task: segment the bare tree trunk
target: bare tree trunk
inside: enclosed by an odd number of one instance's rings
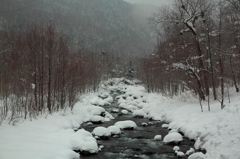
[[[230,57],[230,67],[232,75],[234,87],[235,87],[236,92],[239,92],[239,87],[238,89],[236,77],[233,67],[232,61],[232,57]]]
[[[220,74],[220,78],[221,94],[221,109],[225,108],[224,107],[224,67],[223,58],[221,54],[219,56],[219,60]],[[222,10],[223,8],[222,3],[223,3],[221,0],[220,5],[220,10],[219,17],[220,15],[219,20],[220,18],[219,25],[219,30],[218,43],[218,47],[219,51],[221,51],[222,45]]]
[[[203,88],[205,88],[205,92],[208,97],[209,95],[209,87],[208,80],[207,76],[205,72],[206,71],[204,66],[203,59],[202,61],[203,55],[201,49],[200,44],[196,36],[196,34],[194,34],[195,36],[195,43],[196,45],[199,58],[198,57],[199,69],[201,72],[201,77],[203,77],[203,82],[205,87],[201,86]],[[205,96],[204,93],[200,96],[202,96],[202,100],[205,100]],[[201,82],[198,83],[201,85]]]

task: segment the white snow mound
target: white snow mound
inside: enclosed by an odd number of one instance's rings
[[[195,153],[189,156],[188,159],[205,159],[205,155],[201,152],[196,152],[198,153]]]
[[[107,129],[110,131],[111,135],[117,135],[121,133],[121,131],[119,127],[115,126],[109,126]]]
[[[87,110],[90,114],[95,115],[99,115],[104,112],[105,112],[105,109],[101,107],[97,106],[88,106]]]
[[[160,135],[156,135],[154,138],[154,140],[158,141],[162,140],[162,136]]]
[[[181,157],[179,158],[184,157],[185,157],[185,154],[183,152],[179,151],[178,153],[177,151],[177,157]]]
[[[139,110],[134,110],[132,114],[134,117],[145,117],[146,113],[141,109]]]
[[[194,153],[196,151],[192,148],[190,148],[186,153],[186,155],[190,155]]]
[[[177,146],[174,146],[173,151],[179,151],[181,149]]]
[[[92,134],[83,129],[78,130],[76,133],[73,134],[71,141],[73,149],[74,150],[87,151],[91,153],[97,153],[98,151],[98,145],[96,140],[92,135]]]
[[[93,116],[91,116],[89,121],[94,122],[104,122],[106,120],[102,117],[97,115]]]
[[[137,126],[135,122],[130,120],[125,120],[127,121],[121,121],[114,123],[116,124],[113,124],[121,129],[135,129]]]
[[[162,128],[168,128],[169,126],[169,124],[164,124],[163,123]]]
[[[177,143],[182,141],[183,139],[182,135],[176,132],[173,132],[165,136],[163,140],[165,144],[166,143],[173,143],[171,142]]]
[[[125,115],[127,115],[129,112],[126,110],[122,110],[121,113]]]
[[[94,136],[100,136],[98,137],[105,136],[110,136],[111,134],[111,132],[109,131],[110,130],[104,127],[97,127],[93,130],[92,134],[96,135]]]

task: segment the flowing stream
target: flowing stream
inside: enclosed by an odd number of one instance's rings
[[[168,133],[168,129],[160,127],[165,123],[158,121],[150,121],[149,119],[141,118],[134,118],[131,114],[125,115],[117,113],[110,113],[116,118],[108,122],[105,122],[101,124],[97,124],[91,125],[83,124],[82,127],[83,128],[90,132],[96,127],[100,126],[107,127],[113,125],[118,121],[131,120],[135,122],[138,127],[133,130],[123,130],[121,136],[117,138],[112,137],[107,140],[98,140],[98,144],[105,147],[98,154],[86,156],[81,156],[82,159],[131,159],[135,158],[140,159],[178,159],[178,158],[173,150],[174,145],[169,145],[165,144],[161,141],[155,141],[154,139],[155,135],[162,135],[163,138]],[[179,144],[180,150],[184,152],[194,147],[194,141],[191,141],[184,137],[184,141]],[[114,97],[114,101],[111,105],[103,107],[109,112],[112,112],[112,110],[118,108],[117,101]],[[142,123],[147,123],[147,126],[143,126]]]

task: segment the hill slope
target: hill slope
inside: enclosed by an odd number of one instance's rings
[[[79,47],[97,52],[105,51],[124,55],[129,54],[133,55],[140,54],[144,54],[148,49],[152,47],[152,42],[148,39],[150,39],[149,33],[146,28],[142,23],[138,23],[133,13],[133,6],[130,4],[121,0],[59,0],[55,1],[51,0],[2,0],[0,3],[0,25],[3,28],[9,28],[9,26],[20,32],[24,30],[28,27],[34,24],[53,24],[61,31],[68,35],[75,47]]]

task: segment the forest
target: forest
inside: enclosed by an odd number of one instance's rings
[[[57,12],[50,12],[55,22],[41,19],[47,21],[40,25],[40,20],[34,19],[35,15],[30,18],[26,16],[28,10],[23,11],[23,7],[35,5],[38,1],[30,1],[24,4],[21,0],[14,3],[10,1],[1,1],[4,10],[1,18],[0,45],[0,96],[1,100],[0,115],[2,121],[7,118],[11,121],[15,118],[33,118],[46,111],[51,113],[67,107],[72,107],[82,93],[96,90],[100,81],[110,78],[126,76],[130,78],[135,77],[141,80],[149,92],[157,92],[171,97],[186,91],[191,91],[199,97],[199,101],[218,100],[221,104],[221,108],[224,108],[224,101],[228,100],[229,87],[234,87],[236,92],[239,92],[239,86],[240,74],[239,70],[240,38],[240,22],[239,18],[240,10],[240,3],[236,0],[219,1],[197,0],[183,0],[175,1],[173,5],[159,8],[158,12],[148,19],[151,26],[155,31],[158,37],[154,51],[150,51],[144,55],[120,53],[124,48],[130,53],[133,47],[137,47],[131,38],[130,43],[125,40],[125,35],[137,38],[136,33],[144,34],[139,30],[132,34],[134,26],[124,21],[130,19],[130,5],[122,1],[110,1],[104,0],[100,3],[104,6],[115,6],[112,10],[108,8],[98,13],[113,12],[123,20],[117,20],[125,29],[114,23],[117,19],[112,17],[110,21],[105,23],[113,25],[106,28],[109,32],[108,37],[113,36],[120,38],[118,44],[122,45],[119,49],[114,41],[109,42],[105,36],[99,36],[107,30],[99,30],[104,24],[95,24],[98,28],[92,31],[97,31],[101,34],[91,35],[77,28],[84,28],[71,25],[72,29],[63,30],[67,22],[62,19],[67,14],[72,14],[67,6],[74,4],[87,4],[91,7],[85,7],[86,10],[91,8],[95,5],[82,1],[67,2],[63,0],[57,4],[50,1],[44,1],[36,6],[46,5],[50,7],[42,9],[39,15],[48,15],[50,10],[52,11],[54,7],[58,7]],[[86,38],[85,33],[92,39],[104,39],[101,43],[101,48],[94,47],[95,42]],[[20,9],[16,18],[10,13],[15,7]],[[120,10],[116,13],[116,9],[119,5],[125,8],[127,12]],[[139,46],[151,46],[138,39]],[[83,16],[87,13],[78,14],[84,17],[78,20],[94,20]],[[81,38],[76,39],[71,36],[76,32]],[[117,28],[121,35],[110,32]],[[127,42],[131,47],[125,47],[123,42]],[[63,9],[62,13],[57,13],[59,8]]]
[[[154,55],[144,58],[142,64],[143,76],[140,77],[147,87],[149,92],[153,91],[160,92],[169,96],[173,96],[182,92],[189,90],[199,96],[199,100],[218,100],[221,104],[222,109],[224,106],[224,101],[228,95],[230,87],[234,87],[236,92],[239,92],[239,82],[240,74],[239,70],[240,40],[240,4],[238,0],[213,1],[203,0],[178,0],[170,7],[164,7],[160,8],[158,13],[154,14],[149,20],[153,27],[159,35],[156,52]]]

